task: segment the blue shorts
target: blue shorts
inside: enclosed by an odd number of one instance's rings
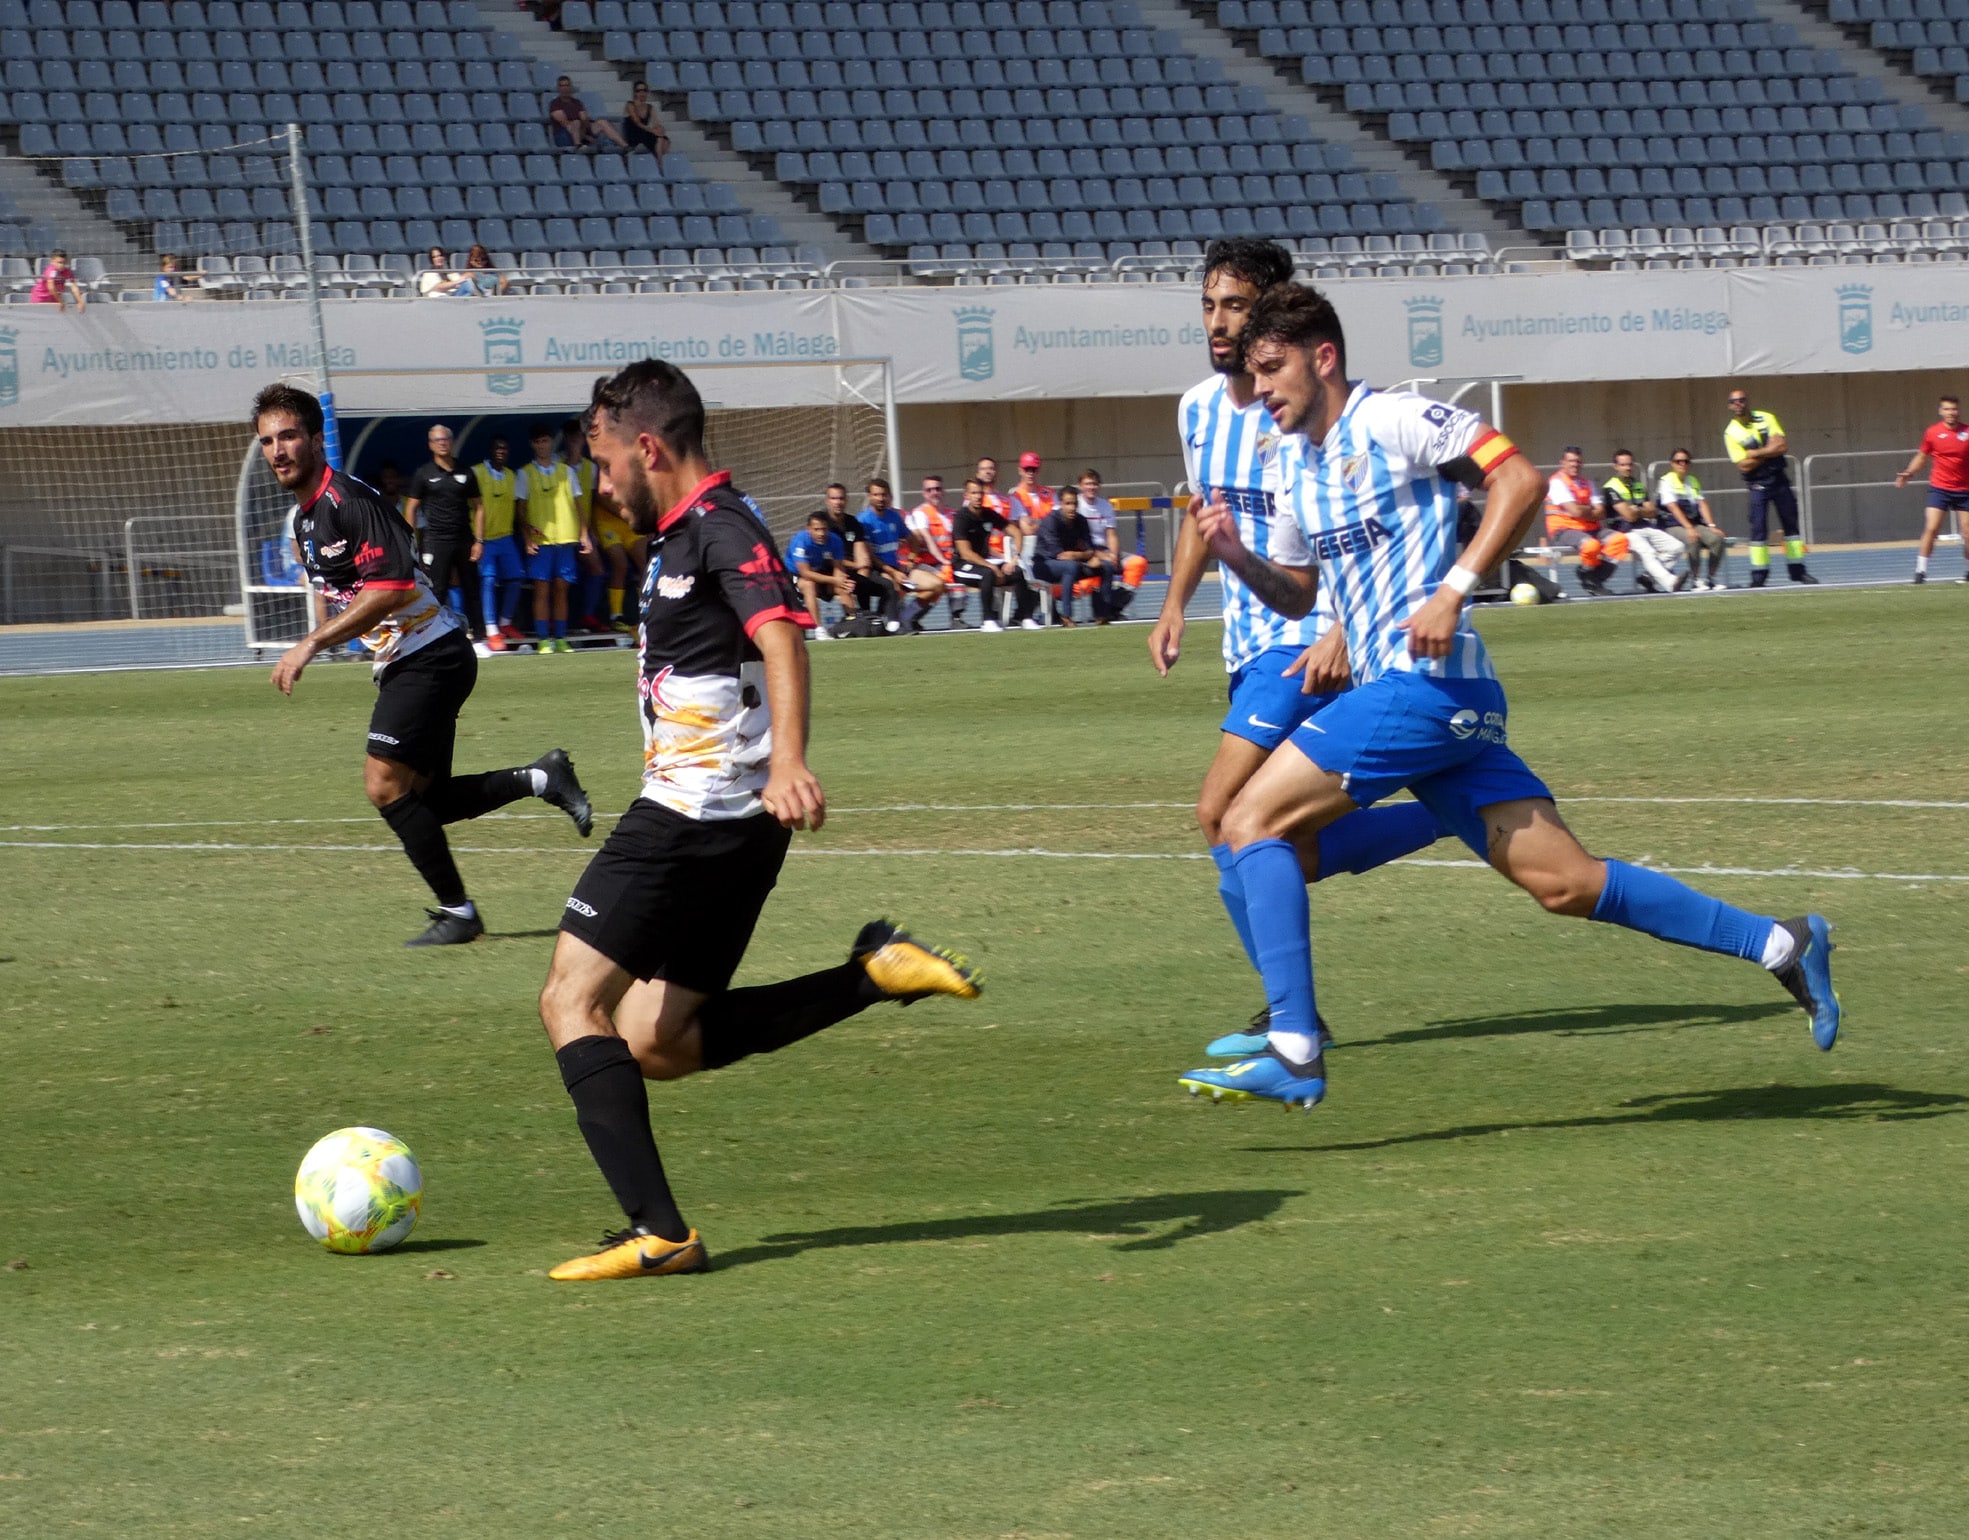
[[[499,581],[524,579],[525,570],[520,547],[515,537],[509,535],[483,541],[479,567],[481,576]]]
[[[557,578],[571,585],[579,579],[578,544],[570,544],[542,545],[526,559],[526,577],[534,583]]]
[[[1301,647],[1269,648],[1234,673],[1229,682],[1230,709],[1222,725],[1222,731],[1253,743],[1270,753],[1286,740],[1297,726],[1340,697],[1332,693],[1303,694],[1299,676],[1285,677],[1283,672],[1306,650]]]
[[[1479,810],[1498,803],[1530,798],[1552,798],[1549,790],[1506,743],[1507,706],[1502,686],[1494,680],[1447,680],[1393,670],[1338,697],[1316,719],[1297,728],[1292,744],[1322,769],[1341,777],[1350,798],[1364,808],[1405,787],[1480,857],[1488,859],[1486,831]]]
[[[1969,513],[1969,491],[1955,491],[1933,487],[1931,483],[1928,491],[1927,508],[1956,513]]]

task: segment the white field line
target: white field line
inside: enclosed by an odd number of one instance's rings
[[[887,849],[794,849],[788,854],[798,857],[855,858],[929,858],[933,857],[1083,861],[1209,861],[1205,852],[1060,851],[1036,847],[1010,848],[911,847]],[[319,844],[203,842],[96,842],[0,840],[0,848],[49,850],[202,852],[207,853],[401,853],[395,844]],[[1868,872],[1856,869],[1756,868],[1706,864],[1698,866],[1653,865],[1650,869],[1678,875],[1835,880],[1877,880],[1910,883],[1969,883],[1969,874]],[[519,847],[453,846],[456,852],[474,855],[591,855],[593,846]],[[1473,859],[1406,858],[1393,864],[1436,868],[1484,870],[1487,864]]]
[[[1562,806],[1571,803],[1645,805],[1810,806],[1928,810],[1969,810],[1969,802],[1892,799],[1733,797],[1653,797],[1581,796],[1559,799]],[[970,812],[1001,811],[1038,812],[1071,811],[1190,810],[1191,801],[1140,801],[1132,802],[1020,803],[974,804],[915,803],[829,807],[829,816],[894,814],[930,811]],[[67,824],[0,824],[0,833],[53,833],[211,828],[249,828],[373,824],[375,815],[307,818]],[[494,813],[478,821],[561,821],[564,813]],[[300,847],[243,847],[239,848],[296,848]]]

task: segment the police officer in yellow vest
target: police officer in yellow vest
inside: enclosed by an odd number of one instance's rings
[[[1723,430],[1727,452],[1746,482],[1749,504],[1751,587],[1765,586],[1769,573],[1768,514],[1776,510],[1784,533],[1788,575],[1794,583],[1815,584],[1819,581],[1806,570],[1797,503],[1787,473],[1787,442],[1782,426],[1771,412],[1752,409],[1746,391],[1736,387],[1727,398],[1732,415]]]

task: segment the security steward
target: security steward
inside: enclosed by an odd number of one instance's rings
[[[1750,539],[1751,587],[1766,586],[1769,575],[1768,517],[1774,509],[1784,532],[1788,576],[1793,583],[1814,585],[1819,582],[1805,568],[1797,502],[1787,472],[1787,439],[1779,421],[1771,412],[1752,409],[1746,391],[1734,388],[1726,400],[1732,415],[1724,429],[1725,448],[1747,484]]]

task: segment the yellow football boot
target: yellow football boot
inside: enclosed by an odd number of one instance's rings
[[[861,962],[871,981],[889,998],[905,1004],[933,995],[945,995],[974,1000],[980,993],[984,976],[962,954],[921,942],[885,920],[874,920],[863,927],[851,950],[851,960]]]
[[[694,1228],[683,1241],[672,1241],[633,1229],[605,1234],[602,1251],[576,1258],[553,1268],[547,1276],[556,1281],[597,1281],[709,1271],[708,1252]]]

